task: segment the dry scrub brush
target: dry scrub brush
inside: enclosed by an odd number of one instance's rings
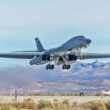
[[[47,100],[41,100],[37,102],[36,103],[33,99],[30,98],[26,99],[21,103],[17,103],[17,105],[13,104],[0,104],[0,110],[12,110],[12,107],[18,107],[16,108],[20,110],[23,109],[30,110],[28,109],[35,110],[110,110],[110,101],[96,100],[84,103],[81,103],[71,102],[68,100],[58,100],[56,99],[51,101]]]

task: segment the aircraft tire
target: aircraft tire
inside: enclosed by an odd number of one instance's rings
[[[51,66],[49,63],[46,67],[47,70],[50,70],[48,69],[53,70],[54,69],[54,65],[52,64]]]
[[[62,67],[62,69],[68,69],[66,70],[70,69],[70,65],[68,65],[64,64]]]

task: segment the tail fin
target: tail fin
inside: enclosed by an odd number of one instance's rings
[[[40,52],[45,50],[42,45],[39,39],[37,38],[35,38],[36,45],[37,47],[37,51],[41,51]]]

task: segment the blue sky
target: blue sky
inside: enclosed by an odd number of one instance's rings
[[[110,7],[110,0],[57,0],[0,0],[0,52],[4,51],[21,50],[31,50],[36,49],[35,46],[34,39],[36,36],[39,37],[46,48],[51,48],[59,45],[75,35],[83,35],[87,37],[92,39],[92,43],[89,48],[84,51],[106,53],[104,52],[110,53],[110,48],[109,50],[110,44],[110,13],[109,15]]]

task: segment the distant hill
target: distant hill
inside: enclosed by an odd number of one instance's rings
[[[43,65],[43,67],[39,66],[40,67],[35,66],[31,67],[32,66],[22,66],[16,65],[15,67],[5,68],[0,69],[0,89],[5,88],[35,88],[35,89],[40,86],[38,85],[41,84],[40,87],[40,89],[44,87],[45,89],[50,88],[51,90],[52,85],[49,86],[49,84],[53,84],[55,88],[59,87],[61,90],[61,86],[64,90],[67,89],[71,89],[83,87],[110,87],[110,63],[105,63],[97,62],[98,61],[91,63],[80,63],[78,62],[72,65],[72,69],[69,71],[65,71],[60,68],[58,68],[56,67],[52,72],[51,70],[47,71]],[[56,86],[55,84],[56,82]]]

